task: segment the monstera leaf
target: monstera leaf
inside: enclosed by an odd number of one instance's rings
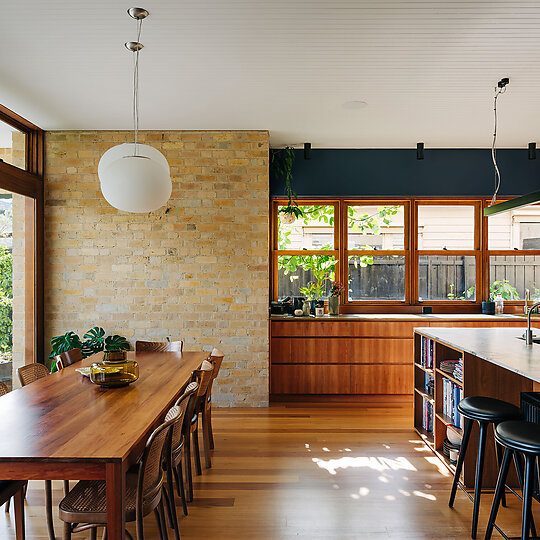
[[[82,348],[82,344],[80,338],[75,332],[71,331],[61,336],[54,336],[51,340],[52,351],[49,356],[51,358],[57,355],[72,349],[77,348]]]
[[[103,328],[96,326],[86,332],[83,337],[85,341],[82,343],[82,347],[83,357],[85,358],[95,353],[103,350],[105,345],[105,332]]]
[[[124,350],[130,350],[130,345],[126,338],[122,336],[118,335],[108,336],[105,340],[105,350],[112,352]]]

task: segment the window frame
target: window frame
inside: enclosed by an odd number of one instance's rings
[[[25,335],[25,363],[43,362],[47,355],[45,351],[44,314],[44,143],[44,133],[42,129],[4,106],[0,104],[0,120],[25,133],[25,154],[26,168],[22,169],[0,161],[0,188],[27,197],[25,212]]]
[[[490,256],[505,255],[517,256],[530,255],[540,256],[540,250],[488,250],[488,218],[483,215],[483,209],[490,205],[491,199],[486,197],[338,197],[330,198],[320,197],[298,198],[298,205],[311,204],[333,204],[335,208],[334,233],[334,250],[323,250],[323,254],[335,256],[338,261],[336,265],[336,278],[344,283],[348,283],[348,265],[340,261],[347,261],[350,254],[358,253],[382,255],[405,254],[405,300],[349,300],[348,295],[341,297],[341,313],[420,313],[423,306],[433,306],[436,313],[480,313],[482,301],[488,300],[490,280],[489,271]],[[432,255],[469,255],[475,257],[476,267],[476,300],[431,300],[419,301],[419,256]],[[405,205],[404,223],[405,227],[404,250],[348,250],[347,207],[365,205],[389,206],[395,204]],[[418,207],[423,205],[474,206],[474,250],[418,250]],[[277,207],[287,203],[287,199],[282,197],[271,198],[270,218],[271,222],[270,263],[270,299],[277,300],[277,256],[289,254],[303,255],[321,254],[321,251],[313,250],[293,251],[277,250]],[[516,313],[523,311],[523,300],[505,301],[505,312]],[[507,197],[500,201],[511,199]]]

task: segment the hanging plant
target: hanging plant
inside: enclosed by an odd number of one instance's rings
[[[272,163],[275,176],[279,178],[284,178],[285,182],[286,194],[288,198],[288,204],[279,210],[283,223],[289,225],[293,223],[297,219],[303,216],[303,212],[298,205],[296,200],[297,196],[292,186],[292,169],[295,157],[294,147],[286,146],[285,148],[272,151]]]

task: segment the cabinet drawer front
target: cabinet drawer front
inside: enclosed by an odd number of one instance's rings
[[[395,338],[390,339],[372,338],[353,338],[349,340],[350,356],[350,362],[360,364],[405,364],[412,365],[414,356],[414,340]]]
[[[425,326],[425,324],[409,322],[387,321],[360,321],[351,323],[351,330],[350,337],[379,337],[408,338],[413,339],[413,329],[418,326]]]
[[[291,346],[291,353],[290,358],[292,363],[309,364],[326,364],[349,363],[348,350],[348,339],[340,338],[324,339],[326,338],[290,338]]]
[[[413,386],[413,365],[351,365],[351,394],[411,394]]]
[[[271,340],[271,363],[291,363],[291,338],[274,338],[274,336]]]
[[[350,334],[350,322],[324,321],[318,321],[311,318],[306,320],[292,321],[271,321],[271,336],[276,337],[339,337],[337,336],[348,337]]]
[[[271,372],[271,392],[274,394],[346,394],[350,393],[350,365],[273,365]]]

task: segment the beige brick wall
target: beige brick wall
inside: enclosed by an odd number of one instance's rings
[[[98,160],[109,147],[132,139],[129,132],[50,132],[46,134],[45,212],[46,338],[72,330],[81,334],[93,325],[102,325],[107,332],[125,335],[133,344],[136,339],[165,340],[166,336],[183,339],[187,350],[221,348],[226,355],[214,394],[215,402],[224,405],[265,406],[268,400],[268,199],[268,133],[264,131],[232,132],[141,132],[140,140],[161,150],[171,166],[173,193],[167,207],[149,214],[128,214],[110,207],[101,195],[97,171]]]

